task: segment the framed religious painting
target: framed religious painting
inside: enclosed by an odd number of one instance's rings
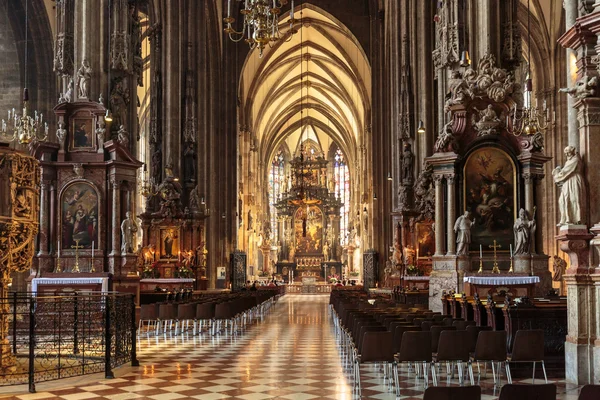
[[[416,224],[417,244],[416,254],[414,255],[415,259],[420,258],[428,258],[432,256],[435,252],[435,234],[433,228],[433,224],[429,222],[420,222]]]
[[[94,118],[90,116],[82,116],[80,117],[76,116],[71,118],[71,132],[69,144],[69,151],[75,152],[80,151],[96,151],[96,137],[94,127]]]
[[[510,245],[513,241],[513,226],[516,210],[516,181],[517,173],[515,164],[510,156],[501,149],[493,147],[484,147],[476,150],[469,155],[464,166],[464,203],[466,210],[471,212],[471,218],[475,220],[471,230],[471,238],[470,251],[479,251],[480,245],[484,251],[489,251],[495,240],[500,246],[500,251],[508,251]]]
[[[299,207],[296,211],[294,217],[294,231],[296,247],[295,252],[298,254],[307,254],[322,255],[323,223],[323,213],[319,207],[314,205],[307,207]]]
[[[180,249],[179,248],[179,233],[177,229],[171,228],[160,228],[160,259],[169,261],[178,258]]]
[[[98,243],[99,222],[98,215],[99,204],[98,195],[95,188],[87,182],[76,182],[67,186],[61,193],[61,217],[60,221],[61,239],[61,249],[69,250],[76,245],[83,246],[83,249],[92,249],[92,243],[97,250],[99,248]]]
[[[226,267],[217,267],[217,280],[225,280],[226,278]]]

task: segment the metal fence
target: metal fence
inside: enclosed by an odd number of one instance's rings
[[[1,321],[8,321],[8,335],[5,341],[0,341],[1,360],[0,371],[0,386],[8,385],[29,384],[29,392],[35,392],[35,383],[94,373],[103,372],[108,379],[113,377],[112,368],[130,362],[132,366],[137,366],[136,345],[135,304],[133,295],[114,293],[84,293],[72,292],[53,296],[43,294],[21,293],[12,293],[6,298],[0,298],[1,309],[9,310],[8,315],[2,315]]]

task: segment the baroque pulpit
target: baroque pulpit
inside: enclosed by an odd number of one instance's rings
[[[4,374],[13,371],[16,365],[15,359],[8,339],[9,321],[10,309],[9,311],[8,290],[12,283],[10,273],[15,272],[23,272],[31,269],[35,246],[35,239],[38,232],[38,222],[40,179],[40,170],[38,162],[34,158],[12,150],[3,143],[0,147],[0,193],[8,194],[0,199],[0,326],[0,373]]]

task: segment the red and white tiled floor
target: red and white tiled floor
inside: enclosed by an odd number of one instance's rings
[[[114,370],[116,379],[106,380],[101,374],[37,384],[37,393],[29,394],[25,386],[0,388],[0,398],[30,400],[53,399],[75,400],[88,399],[153,399],[160,400],[183,399],[241,399],[250,400],[273,399],[353,399],[353,388],[348,372],[344,372],[328,308],[328,295],[285,295],[262,321],[255,321],[242,334],[213,336],[206,333],[194,337],[191,332],[180,335],[140,336],[138,349],[139,367],[125,366]],[[376,399],[395,399],[394,395],[384,386],[382,377],[373,366],[361,368],[363,398]],[[401,373],[401,399],[421,399],[423,394],[422,381],[418,380],[403,367]],[[560,400],[577,400],[578,387],[557,382]],[[498,392],[494,392],[492,379],[483,379],[480,383],[484,394],[483,399],[497,399]]]

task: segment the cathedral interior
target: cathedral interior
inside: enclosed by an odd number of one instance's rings
[[[190,336],[195,348],[188,360],[189,378],[206,384],[199,372],[220,377],[218,367],[208,372],[199,359],[240,345],[223,341],[239,329],[250,347],[270,346],[261,332],[292,320],[287,336],[276,330],[283,355],[294,351],[285,340],[297,341],[312,364],[319,353],[304,334],[331,343],[334,351],[319,354],[337,365],[353,333],[344,312],[351,300],[362,310],[390,307],[411,323],[417,314],[429,330],[447,316],[449,326],[477,326],[505,334],[506,350],[514,356],[520,333],[543,332],[540,361],[561,399],[586,398],[582,386],[600,383],[600,161],[591,156],[600,141],[600,0],[0,0],[0,377],[0,397],[32,398],[14,388],[63,377],[100,372],[140,378],[137,365],[173,365],[183,353],[169,353],[156,359],[155,350],[181,346],[176,337]],[[370,369],[360,385],[360,356],[352,376],[339,364],[340,390],[328,387],[315,366],[311,378],[323,386],[253,391],[264,396],[246,397],[245,387],[208,390],[192,385],[178,396],[202,398],[349,398],[362,391],[365,398],[428,398],[424,387],[406,387],[397,356],[388,372],[403,379],[375,384],[380,374]],[[79,360],[81,334],[106,352],[106,362],[87,372],[63,374],[60,353]],[[200,304],[229,302],[240,307],[233,317],[201,317]],[[71,326],[72,350],[31,344],[57,335],[61,325]],[[504,354],[491,378],[478,378],[485,399],[503,398],[498,383]],[[90,388],[87,397],[59,397],[82,393],[82,383],[70,392],[44,393],[66,399],[104,397]],[[136,388],[136,398],[164,398],[165,393]],[[196,343],[206,318],[213,343]],[[155,328],[166,335],[160,345],[144,342]],[[512,375],[527,387],[530,372],[515,368]],[[162,304],[175,304],[175,316],[163,314]],[[211,363],[231,363],[233,381],[235,358],[212,359]],[[446,387],[465,386],[459,361],[459,381]],[[243,308],[251,290],[257,303]],[[120,394],[111,386],[105,398]],[[504,380],[512,382],[509,367]]]

